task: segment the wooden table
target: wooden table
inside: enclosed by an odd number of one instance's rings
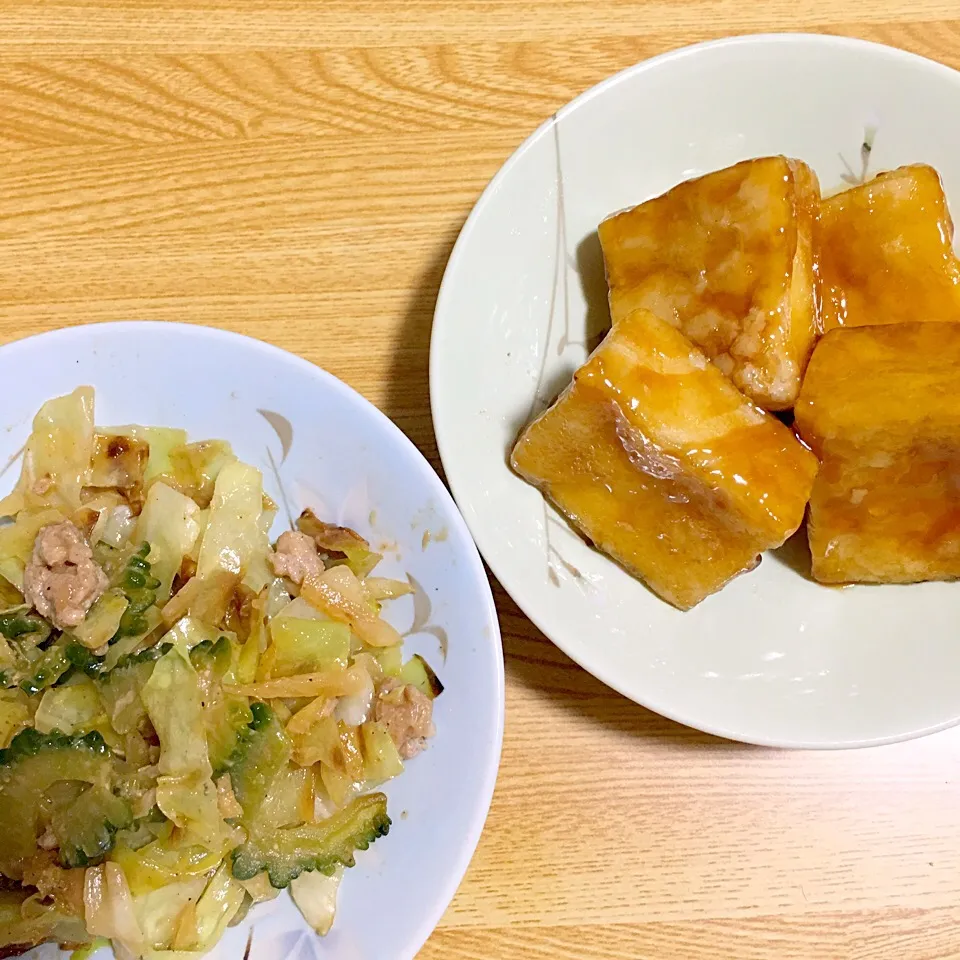
[[[853,34],[902,46],[960,67],[960,0],[714,0],[156,0],[37,0],[0,3],[0,338],[6,340],[60,325],[136,317],[214,324],[272,341],[325,367],[376,402],[438,466],[428,407],[427,357],[434,297],[456,233],[485,183],[527,134],[574,94],[637,60],[686,43],[737,32],[807,29]],[[960,955],[960,730],[905,745],[852,753],[788,753],[737,746],[682,728],[620,698],[575,666],[536,631],[498,587],[507,667],[507,723],[500,781],[484,836],[460,892],[420,957],[432,960],[928,960]]]

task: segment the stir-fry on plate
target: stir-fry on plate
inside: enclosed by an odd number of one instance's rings
[[[306,511],[272,544],[270,536],[278,506],[264,493],[261,471],[240,461],[223,439],[191,442],[182,429],[149,426],[95,427],[93,389],[84,387],[43,404],[24,450],[19,481],[0,506],[0,701],[0,875],[0,953],[49,941],[78,945],[108,938],[119,955],[145,958],[203,953],[256,902],[272,899],[286,887],[310,925],[322,935],[330,929],[343,870],[391,827],[386,798],[378,789],[427,746],[434,731],[431,707],[443,687],[422,656],[404,657],[402,635],[380,616],[383,605],[411,591],[410,583],[374,575],[381,557],[359,534]]]

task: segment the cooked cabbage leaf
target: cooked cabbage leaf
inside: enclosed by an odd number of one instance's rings
[[[70,394],[47,401],[34,418],[32,432],[25,445],[21,473],[15,491],[0,502],[0,516],[11,516],[25,508],[47,505],[57,506],[67,511],[77,510],[81,504],[81,491],[89,482],[94,444],[94,393],[91,387],[79,387]]]

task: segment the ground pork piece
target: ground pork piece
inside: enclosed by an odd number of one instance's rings
[[[32,557],[25,570],[23,579],[25,599],[34,606],[39,613],[59,629],[65,629],[79,625],[94,602],[102,595],[109,582],[101,567],[93,561],[91,548],[80,530],[70,520],[42,527],[35,541]]]
[[[435,735],[435,727],[432,721],[432,701],[415,686],[410,684],[404,685],[394,678],[389,678],[379,687],[374,718],[385,726],[403,759],[410,759],[426,748],[426,739]]]
[[[325,569],[318,553],[314,539],[306,534],[296,531],[284,531],[277,540],[276,552],[269,555],[269,561],[276,575],[285,577],[300,585],[306,577],[319,575]]]

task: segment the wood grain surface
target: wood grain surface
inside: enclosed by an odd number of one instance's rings
[[[525,136],[569,98],[622,67],[682,44],[738,32],[809,30],[855,35],[898,45],[960,67],[960,0],[462,0],[59,0],[0,3],[0,341],[68,324],[132,318],[174,319],[220,326],[271,341],[327,368],[381,406],[439,467],[429,418],[427,360],[433,301],[451,245],[483,186]],[[936,960],[960,955],[960,729],[906,745],[848,753],[792,753],[737,746],[682,728],[615,695],[563,657],[497,587],[507,666],[507,716],[502,771],[486,831],[461,890],[421,955],[424,960]]]

